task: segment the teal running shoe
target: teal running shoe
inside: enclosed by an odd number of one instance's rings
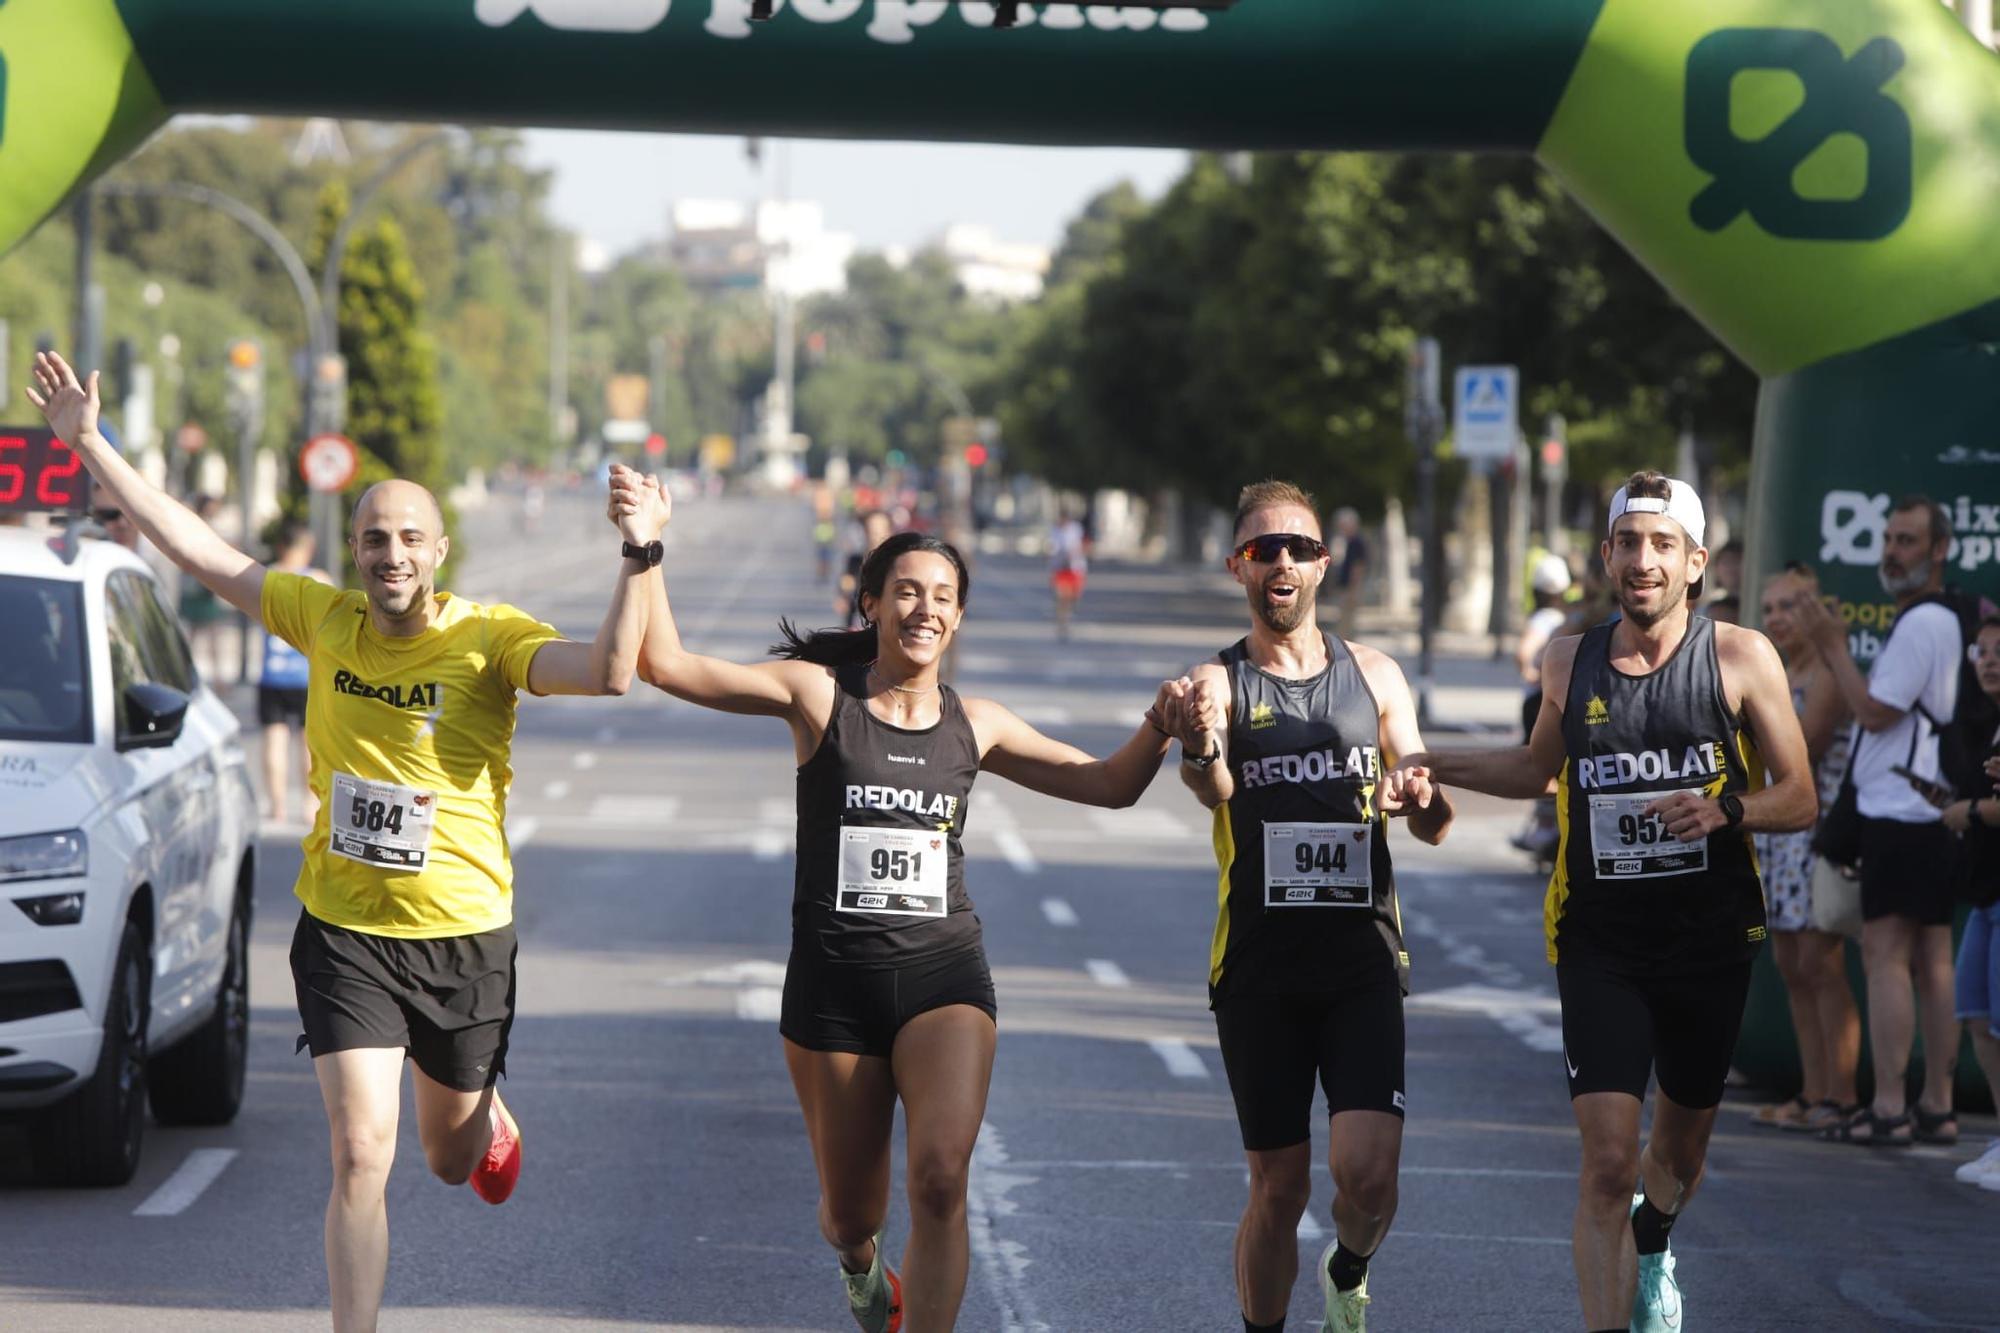
[[[1638,1278],[1630,1327],[1632,1333],[1678,1333],[1682,1328],[1682,1301],[1674,1275],[1675,1261],[1670,1248],[1656,1255],[1638,1255]],[[1635,1213],[1644,1196],[1643,1192],[1635,1196],[1633,1207]]]
[[[1369,1302],[1366,1275],[1358,1286],[1348,1291],[1341,1291],[1334,1286],[1327,1269],[1338,1243],[1336,1238],[1321,1254],[1318,1266],[1319,1279],[1325,1303],[1321,1333],[1365,1333],[1365,1309]]]
[[[869,1269],[863,1274],[850,1273],[836,1260],[846,1291],[851,1312],[863,1333],[899,1333],[902,1325],[902,1304],[900,1278],[884,1261],[882,1233],[878,1232],[874,1238],[874,1255]]]

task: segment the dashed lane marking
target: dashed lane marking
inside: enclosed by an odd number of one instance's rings
[[[539,820],[533,815],[524,815],[508,820],[506,827],[506,834],[510,849],[517,849],[527,845],[539,829]]]
[[[1072,927],[1078,924],[1079,919],[1073,908],[1065,901],[1059,898],[1045,898],[1041,904],[1042,913],[1050,924],[1061,927]]]
[[[580,771],[586,771],[594,768],[597,762],[597,755],[594,751],[584,750],[576,753],[572,760],[574,767]]]
[[[185,1211],[215,1182],[238,1153],[237,1149],[202,1148],[192,1150],[180,1167],[132,1212],[134,1217],[156,1217],[175,1216]]]
[[[556,780],[546,784],[543,790],[543,798],[552,802],[560,801],[566,798],[571,789],[571,784],[565,780]]]
[[[1039,864],[1026,842],[1016,830],[1009,828],[995,830],[992,835],[995,845],[1014,870],[1024,876],[1039,873]]]
[[[1161,1060],[1171,1075],[1182,1079],[1208,1079],[1209,1073],[1206,1064],[1185,1040],[1177,1038],[1156,1038],[1148,1041],[1148,1045]]]
[[[1094,981],[1103,986],[1115,988],[1129,987],[1132,983],[1126,973],[1113,961],[1101,959],[1086,960],[1085,969]]]

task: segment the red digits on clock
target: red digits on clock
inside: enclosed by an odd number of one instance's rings
[[[19,461],[7,459],[7,451],[16,450],[26,451],[28,441],[18,436],[0,436],[0,504],[11,503],[19,499],[25,489],[26,473]]]
[[[75,476],[81,468],[81,458],[62,440],[52,439],[50,447],[53,458],[51,465],[41,470],[37,479],[36,494],[38,502],[57,507],[68,507],[76,501],[75,492],[66,486],[59,490],[51,483],[62,482]]]

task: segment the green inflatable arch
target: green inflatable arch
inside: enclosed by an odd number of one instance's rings
[[[2000,202],[2000,92],[1994,60],[1936,0],[1218,0],[1205,9],[1023,3],[1010,30],[995,31],[995,5],[944,0],[775,0],[772,21],[754,22],[750,0],[0,0],[0,249],[13,245],[74,191],[178,111],[301,113],[840,137],[1248,148],[1501,150],[1535,153],[1699,317],[1763,377],[1747,538],[1752,575],[1791,558],[1813,562],[1842,603],[1861,657],[1873,656],[1890,609],[1873,576],[1880,531],[1891,496],[1924,489],[1951,506],[1959,534],[1950,577],[1993,596],[2000,588],[2000,260],[1985,211]]]

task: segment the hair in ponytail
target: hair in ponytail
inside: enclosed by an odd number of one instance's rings
[[[821,629],[802,634],[787,617],[779,621],[780,642],[768,649],[773,656],[834,667],[872,663],[878,656],[878,630],[872,621],[855,630]],[[915,552],[939,554],[951,562],[956,572],[960,607],[969,601],[971,582],[970,570],[960,552],[949,543],[923,533],[906,531],[891,536],[871,551],[862,564],[854,594],[858,603],[864,596],[880,604],[890,571],[900,557]]]

